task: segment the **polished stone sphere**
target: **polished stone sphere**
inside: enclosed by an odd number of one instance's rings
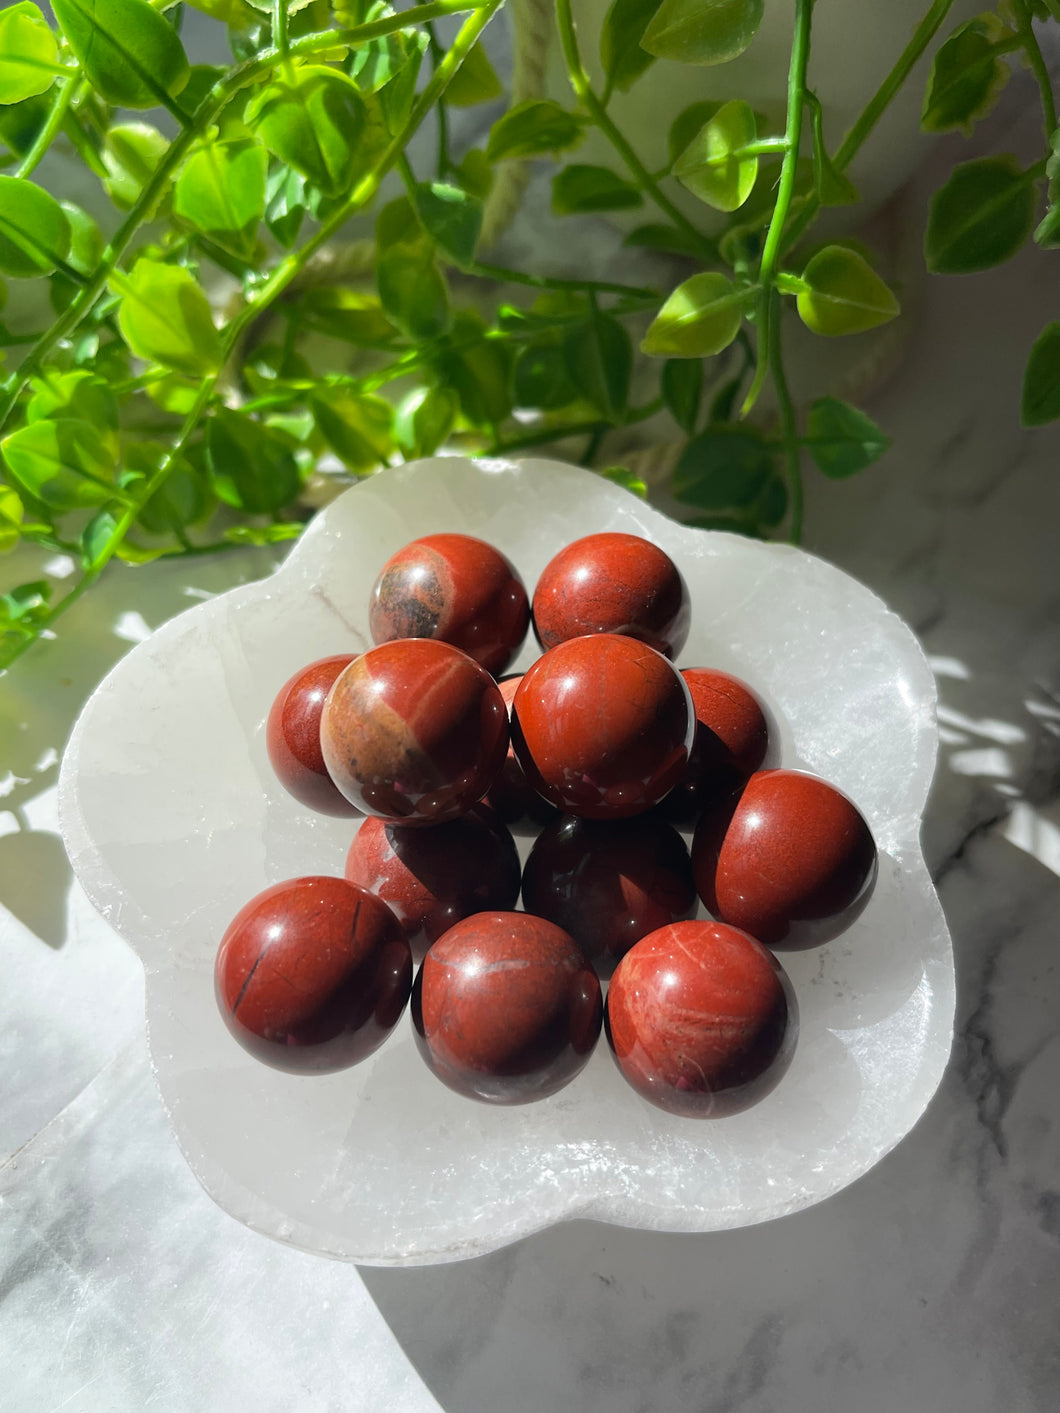
[[[585,818],[618,819],[646,811],[659,802],[683,775],[693,740],[695,719],[687,686],[676,669],[660,653],[633,638],[613,633],[573,638],[548,651],[529,668],[515,695],[511,731],[515,752],[531,786],[564,811]]]
[[[680,572],[667,554],[652,542],[627,533],[605,532],[581,538],[560,551],[544,569],[535,589],[532,608],[535,633],[545,651],[566,640],[588,634],[613,633],[633,636],[673,659],[680,653],[688,634],[690,622],[690,596]]]
[[[344,876],[383,900],[406,929],[415,960],[420,961],[430,945],[463,918],[478,912],[506,910],[514,907],[520,889],[520,862],[512,836],[498,818],[491,819],[477,809],[457,819],[428,829],[403,827],[371,816],[360,826],[348,854]]]
[[[670,1113],[691,1118],[722,1117],[745,1109],[771,1091],[787,1067],[795,1042],[796,1016],[793,992],[777,960],[750,935],[727,925],[709,921],[686,921],[667,926],[641,939],[619,963],[609,985],[606,1020],[608,1041],[621,1074],[641,1096]]]
[[[537,833],[541,828],[559,817],[559,809],[543,797],[530,785],[515,753],[514,748],[510,743],[506,757],[484,801],[516,834]],[[499,680],[498,686],[504,699],[510,718],[515,695],[524,674],[514,674]]]
[[[484,541],[464,534],[445,533],[426,536],[403,547],[384,565],[371,594],[370,629],[376,645],[402,638],[420,637],[437,639],[456,645],[493,674],[504,671],[525,638],[529,620],[528,596],[519,574],[505,556]]]
[[[280,783],[299,802],[320,813],[348,817],[360,814],[359,809],[339,791],[327,771],[320,745],[320,721],[325,699],[336,678],[354,659],[354,655],[342,654],[317,660],[293,675],[279,691],[269,712],[266,728],[266,748],[274,771]]]
[[[502,695],[488,672],[459,649],[435,639],[402,639],[373,648],[357,659],[338,677],[325,702],[321,722],[321,746],[327,769],[341,792],[364,812],[405,824],[438,824],[460,816],[481,799],[493,782],[508,748],[508,718]]]
[[[573,936],[604,974],[642,937],[667,924],[693,916],[698,902],[687,848],[678,832],[653,814],[613,823],[563,817],[542,832],[528,857],[522,878],[523,905],[526,911],[549,920]]]
[[[679,826],[691,826],[705,807],[734,788],[762,766],[769,744],[769,725],[762,703],[746,684],[728,673],[706,668],[684,668],[681,674],[689,688],[696,717],[695,739],[684,777],[667,797],[662,807],[665,817]]]
[[[224,934],[215,963],[215,995],[229,1031],[247,1051],[276,1068],[296,1073],[326,1073],[351,1066],[375,1051],[397,1023],[410,994],[413,967],[409,943],[401,926],[387,907],[365,890],[339,878],[308,876],[277,884],[261,892],[241,909]]]
[[[692,850],[693,871],[702,901],[715,917],[747,931],[769,946],[795,948],[816,945],[833,937],[849,925],[867,901],[876,877],[877,857],[874,841],[864,817],[844,794],[820,778],[795,770],[757,771],[737,794],[707,811],[697,827]]]
[[[600,982],[577,943],[551,923],[519,912],[479,913],[456,925],[428,950],[413,987],[412,1016],[417,1046],[430,1069],[452,1089],[469,1097],[496,1104],[520,1104],[544,1098],[565,1086],[584,1067],[599,1036],[602,1013]]]

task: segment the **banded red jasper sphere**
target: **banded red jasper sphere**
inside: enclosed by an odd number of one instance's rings
[[[390,909],[366,891],[342,879],[312,875],[277,884],[261,892],[241,909],[224,934],[215,963],[215,994],[228,1030],[247,1051],[274,1067],[296,1073],[327,1073],[351,1066],[375,1051],[397,1023],[410,994],[413,967],[408,940]]]
[[[560,816],[557,807],[544,798],[530,785],[515,753],[514,748],[510,743],[506,757],[484,801],[513,831],[521,834],[535,832]],[[499,681],[498,686],[504,699],[510,719],[515,695],[524,674],[514,674]]]
[[[281,785],[303,804],[321,813],[349,817],[359,814],[359,809],[339,791],[327,771],[320,746],[320,722],[325,699],[336,678],[354,659],[354,655],[344,654],[324,658],[312,663],[292,676],[279,691],[270,710],[266,727],[266,748],[274,771]]]
[[[373,648],[354,661],[336,680],[325,702],[321,722],[321,746],[328,772],[343,795],[367,813],[407,824],[437,824],[456,818],[481,799],[491,785],[509,745],[507,713],[501,693],[488,672],[453,645],[430,639],[403,639]]]
[[[599,980],[579,947],[566,933],[545,920],[516,912],[479,913],[460,922],[431,947],[422,964],[413,989],[412,1016],[417,1045],[428,1066],[447,1086],[469,1097],[496,1104],[520,1104],[544,1098],[565,1086],[585,1065],[600,1033],[602,1006]]]
[[[522,882],[523,902],[526,911],[545,918],[566,930],[601,969],[608,970],[641,938],[667,924],[693,916],[698,902],[687,849],[678,832],[652,814],[622,821],[602,822],[564,817],[541,833],[527,860]]]
[[[664,802],[663,809],[666,818],[679,825],[692,824],[705,806],[733,789],[761,766],[769,745],[769,727],[763,706],[752,690],[735,676],[714,669],[686,668],[680,672],[690,691],[696,718],[695,740],[685,775]]]
[[[728,925],[707,921],[685,921],[665,927],[640,940],[620,962],[610,983],[605,1024],[612,1054],[624,1078],[647,1100],[672,1114],[696,1118],[720,1117],[741,1111],[771,1091],[787,1067],[794,1047],[796,1016],[793,992],[777,960],[750,935]]]
[[[545,651],[568,639],[588,634],[613,633],[635,637],[670,657],[676,657],[685,643],[690,626],[690,599],[684,580],[670,556],[650,541],[626,533],[606,532],[583,537],[559,552],[547,565],[538,582],[533,596],[533,622],[538,639]]]
[[[499,820],[494,825],[476,811],[430,829],[410,828],[371,817],[361,825],[350,848],[345,867],[346,878],[373,893],[388,905],[407,932],[415,960],[421,960],[428,947],[459,921],[476,912],[504,910],[514,907],[520,889],[520,862],[512,836]]]
[[[638,640],[612,633],[571,639],[548,652],[530,667],[516,692],[512,720],[512,742],[530,785],[569,814],[596,819],[617,819],[640,813],[657,804],[684,774],[696,723],[688,690],[676,669],[659,653]]]
[[[371,594],[370,629],[376,645],[402,638],[420,637],[444,640],[458,647],[494,674],[504,670],[525,638],[529,620],[529,600],[520,576],[505,556],[486,542],[464,534],[443,533],[426,536],[405,546],[384,565]]]
[[[707,908],[716,918],[746,930],[769,946],[800,947],[815,945],[836,935],[852,921],[869,897],[876,875],[876,847],[864,817],[844,794],[820,778],[795,770],[767,770],[754,773],[739,793],[704,813],[693,840],[692,859],[697,888]]]

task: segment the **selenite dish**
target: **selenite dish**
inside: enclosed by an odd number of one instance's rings
[[[921,854],[918,833],[937,748],[934,679],[914,635],[874,594],[837,569],[798,549],[678,526],[605,479],[563,464],[440,457],[391,469],[354,487],[319,514],[277,574],[187,610],[125,656],[88,701],[72,733],[60,779],[61,831],[77,875],[95,905],[135,949],[145,965],[149,1043],[159,1085],[176,1137],[194,1173],[219,1205],[252,1228],[310,1251],[378,1266],[427,1264],[478,1255],[570,1217],[650,1229],[705,1232],[777,1218],[816,1203],[862,1176],[913,1127],[939,1084],[952,1042],[954,975],[950,936]],[[775,1090],[747,1112],[714,1121],[685,1120],[650,1107],[628,1088],[602,1044],[581,1073],[553,1097],[512,1110],[471,1102],[441,1086],[419,1058],[407,1016],[375,1054],[349,1071],[314,1077],[272,1071],[242,1051],[229,1034],[213,999],[213,962],[221,936],[239,908],[268,885],[306,874],[341,874],[358,821],[313,815],[283,790],[269,766],[264,723],[282,683],[312,659],[369,649],[369,593],[383,563],[409,540],[435,531],[474,534],[507,555],[531,591],[543,567],[571,539],[604,529],[642,535],[667,550],[692,593],[691,631],[677,666],[711,666],[738,676],[764,701],[776,724],[769,763],[819,774],[849,795],[868,820],[879,849],[879,874],[870,900],[848,931],[821,947],[783,954],[801,1018],[795,1056]],[[538,648],[527,640],[512,669],[525,672]]]

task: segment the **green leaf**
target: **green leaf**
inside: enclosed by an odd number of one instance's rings
[[[188,160],[176,184],[173,205],[174,212],[218,244],[248,258],[255,249],[257,225],[265,211],[267,155],[263,147],[238,143],[209,142]]]
[[[411,49],[403,34],[396,32],[373,39],[359,45],[352,51],[348,67],[348,74],[360,92],[367,95],[374,94],[388,85],[414,61],[417,70],[424,51],[416,42],[421,38],[425,49],[428,39],[417,31]]]
[[[216,372],[221,365],[223,351],[206,296],[188,269],[141,258],[128,276],[116,270],[110,280],[113,291],[120,296],[119,323],[126,342],[137,356],[192,377],[200,377]]]
[[[668,161],[671,168],[705,125],[715,116],[722,106],[718,101],[702,100],[693,103],[680,112],[670,126],[668,137]]]
[[[265,220],[269,229],[278,242],[287,249],[293,246],[308,208],[305,177],[300,173],[281,166],[267,177]]]
[[[215,499],[201,476],[184,457],[176,457],[170,465],[162,483],[141,508],[137,518],[138,524],[151,534],[167,534],[202,520],[216,505]],[[145,442],[131,445],[126,452],[126,466],[149,476],[156,472],[169,450],[163,443]]]
[[[408,117],[416,91],[418,77],[424,56],[429,49],[429,38],[423,30],[405,32],[406,61],[379,93],[377,101],[389,135],[396,135]]]
[[[300,489],[301,479],[290,438],[253,420],[247,415],[221,407],[209,421],[206,432],[206,457],[213,487],[217,495],[226,503],[252,513],[268,514],[282,509],[294,499]]]
[[[395,325],[414,340],[428,340],[442,335],[448,326],[450,314],[448,291],[445,279],[437,268],[432,250],[426,243],[418,245],[399,244],[384,250],[377,260],[376,277],[383,310]]]
[[[703,387],[703,365],[699,360],[673,359],[664,363],[661,378],[661,390],[664,403],[680,427],[690,435],[694,432],[699,411]]]
[[[68,221],[71,232],[71,244],[65,260],[73,269],[88,277],[95,273],[104,250],[104,238],[96,222],[83,210],[71,202],[63,201],[60,205]]]
[[[66,373],[49,370],[40,378],[32,380],[33,395],[26,408],[27,423],[48,419],[71,418],[89,423],[97,429],[112,458],[116,458],[119,448],[119,412],[117,399],[107,382],[86,370],[77,370]]]
[[[569,375],[577,390],[610,421],[618,422],[627,408],[632,374],[633,349],[630,337],[624,326],[609,314],[599,314],[589,323],[569,330],[563,337],[563,349]]]
[[[891,442],[870,417],[847,403],[832,397],[825,397],[813,402],[807,416],[807,432],[809,449],[814,462],[823,474],[833,479],[842,479],[853,475],[874,463],[890,447]]]
[[[247,122],[257,130],[270,153],[298,171],[326,195],[338,195],[347,191],[365,161],[362,139],[368,122],[364,103],[349,79],[336,70],[315,64],[294,71],[293,80],[281,79],[270,85],[247,106]]]
[[[245,28],[260,21],[259,13],[243,0],[186,0],[192,6],[224,24],[237,28]]]
[[[607,168],[592,165],[572,164],[560,170],[554,177],[552,183],[552,210],[556,215],[616,211],[636,208],[643,204],[643,196],[635,186]]]
[[[969,136],[975,123],[993,109],[1010,75],[1010,68],[997,53],[995,45],[1013,35],[995,14],[985,13],[958,27],[940,48],[934,59],[921,115],[921,127],[924,131],[938,133],[959,129]]]
[[[510,388],[511,371],[509,351],[499,341],[485,339],[486,330],[480,317],[470,309],[456,313],[445,347],[436,361],[440,383],[458,397],[463,415],[472,426],[493,429],[507,417],[511,411]]]
[[[37,5],[23,0],[0,12],[0,104],[13,104],[45,92],[53,84],[58,63],[58,50],[55,37]]]
[[[737,288],[721,273],[708,271],[693,276],[684,282],[671,294],[650,326],[641,344],[642,351],[650,355],[683,358],[697,358],[713,355],[723,350],[735,339],[742,321],[744,308],[753,296],[751,291]]]
[[[648,487],[644,480],[635,473],[623,467],[615,466],[603,470],[598,473],[602,478],[620,486],[643,501],[648,499]]]
[[[470,195],[482,200],[488,196],[492,188],[494,176],[491,163],[483,150],[472,147],[454,169],[454,175],[462,188]]]
[[[33,96],[15,104],[0,106],[0,137],[15,156],[22,157],[29,151],[47,122],[52,106],[51,96],[46,93]]]
[[[380,211],[375,222],[375,239],[377,251],[381,252],[394,245],[403,244],[418,244],[421,240],[422,230],[411,201],[405,195],[387,203]]]
[[[122,209],[130,209],[137,201],[143,189],[151,179],[169,146],[168,140],[156,128],[144,123],[117,124],[108,130],[101,155],[108,174],[104,185],[113,202]]]
[[[690,64],[715,65],[733,60],[746,50],[755,36],[763,16],[764,0],[664,0],[640,42],[651,55]]]
[[[96,561],[108,544],[118,524],[118,519],[111,509],[105,508],[97,513],[88,523],[83,530],[80,537],[82,565],[86,570],[94,567]]]
[[[558,339],[546,343],[529,345],[522,349],[516,359],[513,372],[513,388],[516,405],[522,408],[548,410],[553,410],[567,406],[578,397],[578,390],[570,375],[562,343]]]
[[[637,227],[624,238],[623,245],[629,247],[650,249],[669,254],[676,254],[684,256],[696,256],[700,253],[694,241],[683,231],[676,227],[661,223],[648,223]]]
[[[1035,230],[1033,236],[1034,242],[1044,249],[1054,249],[1060,246],[1060,205],[1054,203],[1049,206],[1044,217]]]
[[[12,488],[0,483],[0,554],[9,552],[18,544],[21,537],[21,527],[24,516],[24,509],[20,498]]]
[[[1032,347],[1024,376],[1021,403],[1021,424],[1029,428],[1043,425],[1060,418],[1060,323],[1054,322],[1046,326]]]
[[[390,404],[379,397],[351,392],[347,389],[323,387],[313,396],[311,405],[318,426],[330,448],[349,469],[359,474],[369,473],[386,464],[394,448],[393,410]]]
[[[456,399],[443,388],[420,387],[412,391],[400,404],[395,419],[395,431],[400,449],[406,458],[431,455],[448,439],[458,410]]]
[[[607,86],[626,92],[641,74],[655,62],[655,57],[642,47],[641,42],[648,24],[659,7],[659,0],[613,0],[604,20],[600,43],[600,55]]]
[[[300,293],[298,310],[302,327],[360,347],[383,347],[394,341],[398,331],[385,315],[379,299],[344,286],[319,286]]]
[[[472,106],[499,98],[503,92],[503,87],[480,41],[474,45],[451,80],[445,92],[445,102],[450,105],[460,107]]]
[[[64,511],[104,503],[117,493],[112,480],[116,462],[100,432],[89,423],[71,418],[41,420],[27,425],[10,435],[0,444],[12,480],[28,494],[56,510]]]
[[[936,273],[965,273],[991,268],[1010,258],[1025,242],[1034,224],[1036,201],[1035,186],[1013,156],[981,158],[955,167],[948,181],[932,198],[925,240],[925,256],[928,269]]]
[[[105,100],[113,105],[137,109],[170,105],[186,84],[189,76],[189,63],[177,33],[164,17],[145,0],[107,0],[104,5],[95,0],[51,0],[54,13],[90,83]]]
[[[510,109],[492,126],[487,148],[487,156],[491,162],[559,152],[575,145],[582,137],[586,120],[549,100],[529,100]]]
[[[482,227],[483,211],[481,203],[459,188],[445,183],[418,183],[414,189],[413,196],[416,212],[427,234],[460,266],[465,268],[471,264]]]
[[[145,390],[150,400],[163,410],[182,417],[186,416],[194,404],[197,396],[198,388],[196,383],[175,374],[171,374],[160,379],[150,382]]]
[[[860,254],[844,246],[826,246],[812,257],[801,275],[805,287],[797,296],[798,313],[805,324],[814,332],[823,336],[847,335],[865,331],[887,322],[900,312],[897,300],[888,287]]]
[[[51,584],[42,580],[20,585],[8,592],[0,595],[0,632],[17,631],[31,636],[33,625],[44,618],[51,593]]]
[[[285,522],[266,526],[251,526],[243,525],[225,528],[224,538],[232,543],[262,547],[295,539],[300,536],[304,528],[301,523]]]
[[[711,511],[750,506],[758,499],[775,473],[774,455],[759,434],[748,429],[724,426],[708,428],[688,441],[673,471],[671,489],[677,500]]]
[[[0,271],[15,277],[28,278],[48,273],[69,254],[71,239],[70,224],[58,202],[48,193],[27,179],[0,175]]]
[[[754,187],[758,172],[758,156],[740,156],[741,151],[755,142],[757,137],[756,120],[750,105],[741,100],[733,100],[722,107],[701,129],[673,166],[673,175],[691,192],[714,209],[726,212],[735,211],[746,202]]]

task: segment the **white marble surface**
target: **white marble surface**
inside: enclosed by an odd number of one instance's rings
[[[79,702],[126,646],[190,600],[268,567],[263,554],[144,574],[136,613],[119,616],[131,571],[119,571],[72,614],[61,639],[43,646],[0,686],[0,1404],[5,1413],[227,1413],[234,1409],[480,1413],[735,1413],[815,1413],[833,1407],[868,1413],[1043,1413],[1060,1402],[1056,1311],[1060,1302],[1060,988],[1056,920],[1060,895],[1060,586],[1056,577],[1060,432],[1020,433],[1015,411],[1026,348],[1054,314],[1055,258],[1032,250],[991,275],[929,282],[903,367],[871,403],[895,444],[881,464],[847,485],[810,484],[807,545],[871,585],[920,632],[939,678],[944,745],[924,835],[956,946],[959,1000],[955,1051],[941,1090],[913,1134],[862,1181],[815,1209],[761,1227],[705,1236],[663,1236],[577,1222],[475,1261],[427,1270],[359,1270],[281,1248],[225,1217],[197,1187],[172,1143],[146,1060],[139,965],[73,886],[55,836],[55,765]],[[1032,91],[1015,84],[1007,111],[1030,122]],[[31,566],[3,563],[4,581]]]

